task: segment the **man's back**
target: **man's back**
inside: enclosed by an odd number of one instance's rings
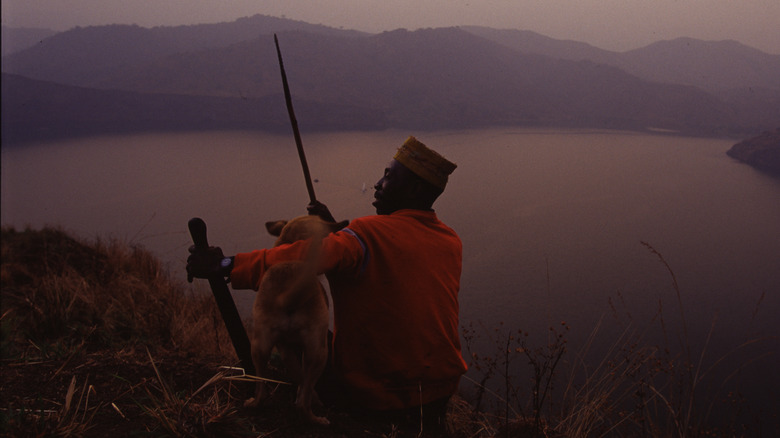
[[[371,216],[354,220],[348,229],[330,237],[334,240],[357,239],[364,251],[361,265],[354,269],[327,272],[334,301],[335,325],[333,352],[333,368],[352,391],[351,398],[373,409],[399,409],[426,403],[451,395],[457,387],[457,381],[466,368],[461,356],[458,331],[458,294],[462,257],[462,245],[456,233],[440,221],[432,211],[402,210],[389,215]]]

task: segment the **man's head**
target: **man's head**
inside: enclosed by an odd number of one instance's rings
[[[374,205],[378,214],[389,214],[401,209],[409,209],[430,210],[434,202],[443,191],[446,185],[450,173],[456,168],[455,164],[449,161],[417,140],[413,137],[409,137],[399,150],[384,172],[383,176],[375,185],[375,200]]]

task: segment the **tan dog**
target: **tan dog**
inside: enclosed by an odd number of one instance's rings
[[[280,263],[269,268],[262,279],[253,308],[253,327],[250,338],[253,362],[258,376],[268,376],[268,360],[273,348],[277,348],[290,375],[299,383],[295,404],[307,420],[327,426],[330,422],[324,417],[315,416],[312,411],[312,403],[319,403],[314,387],[326,365],[328,352],[327,343],[327,333],[329,320],[327,295],[317,276],[316,265],[322,240],[325,236],[348,225],[348,220],[337,223],[326,222],[316,216],[303,216],[289,221],[277,221],[265,223],[269,233],[278,237],[275,246],[305,239],[313,239],[306,260]],[[265,383],[258,381],[255,397],[245,401],[245,407],[256,407],[266,395]]]

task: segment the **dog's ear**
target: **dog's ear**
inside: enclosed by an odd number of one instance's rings
[[[330,232],[336,232],[348,226],[349,224],[349,220],[343,220],[343,221],[335,223],[331,223],[331,222],[327,223],[328,226],[330,230]]]
[[[273,221],[266,222],[265,226],[269,234],[276,237],[280,236],[282,230],[288,221],[284,220],[279,220]]]

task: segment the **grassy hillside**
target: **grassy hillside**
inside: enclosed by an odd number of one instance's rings
[[[2,338],[2,376],[0,380],[0,436],[267,436],[282,437],[407,436],[385,424],[357,421],[342,412],[327,411],[332,424],[328,430],[302,423],[292,408],[294,393],[290,386],[279,386],[268,405],[259,410],[246,410],[242,405],[254,386],[233,369],[225,368],[238,363],[211,294],[194,294],[188,285],[175,282],[160,261],[144,249],[117,241],[85,242],[55,228],[18,231],[12,228],[2,229]],[[472,433],[474,429],[461,419],[460,431]],[[281,370],[275,378],[286,378]],[[464,402],[459,409],[469,412]]]
[[[294,387],[280,384],[267,404],[258,410],[243,409],[243,401],[250,395],[252,383],[232,366],[238,363],[211,295],[194,293],[190,286],[173,280],[166,267],[145,249],[114,240],[86,242],[55,228],[38,230],[2,228],[2,264],[0,268],[2,372],[0,376],[0,436],[236,436],[311,437],[423,437],[418,428],[400,429],[392,425],[356,417],[329,407],[321,408],[332,423],[327,429],[303,423],[293,409]],[[463,382],[469,403],[457,395],[450,404],[447,428],[451,437],[720,436],[759,436],[762,427],[737,420],[744,403],[737,394],[728,393],[729,418],[712,418],[694,402],[703,378],[697,371],[708,364],[692,358],[690,345],[682,356],[646,343],[646,329],[629,326],[597,366],[586,365],[566,340],[567,324],[550,328],[546,345],[529,345],[528,333],[499,327],[487,335],[496,348],[494,356],[471,352],[479,337],[471,324],[464,328],[464,353],[472,370]],[[532,369],[531,379],[520,379],[508,370],[521,364]],[[285,380],[284,372],[278,367],[273,378]],[[499,390],[489,389],[488,382],[499,383]],[[596,327],[591,336],[603,336]]]
[[[91,436],[126,435],[128,428],[140,431],[163,431],[166,427],[162,419],[174,407],[163,402],[166,384],[178,391],[193,391],[216,373],[218,365],[229,365],[235,362],[227,336],[208,296],[195,296],[173,281],[159,261],[142,248],[128,246],[116,241],[84,243],[57,229],[50,228],[39,231],[2,229],[2,350],[3,370],[0,397],[3,401],[0,426],[10,436],[58,435]],[[158,379],[153,363],[159,367],[161,379]]]

